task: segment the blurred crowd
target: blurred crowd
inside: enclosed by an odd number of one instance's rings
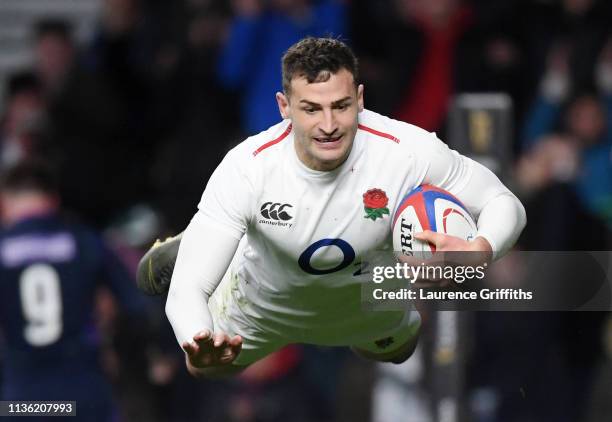
[[[360,60],[360,78],[365,87],[365,107],[436,132],[444,140],[448,132],[447,119],[453,97],[464,92],[504,92],[513,99],[513,175],[506,181],[526,204],[529,222],[519,246],[527,250],[611,250],[612,219],[612,3],[606,0],[345,0],[181,0],[102,0],[100,16],[91,40],[77,44],[69,24],[60,16],[45,18],[31,28],[32,65],[6,78],[0,118],[0,170],[31,156],[44,157],[58,169],[63,206],[67,213],[101,230],[131,270],[154,238],[182,231],[193,214],[207,180],[226,152],[240,141],[280,120],[273,93],[281,90],[280,57],[289,46],[305,36],[336,36],[350,43]],[[214,421],[369,420],[379,369],[352,356],[348,351],[291,346],[253,367],[238,379],[226,382],[196,382],[183,369],[182,356],[163,313],[163,300],[150,302],[151,322],[145,333],[114,324],[118,304],[103,292],[96,301],[102,327],[112,341],[106,347],[104,366],[113,383],[121,415],[127,420],[209,420]],[[503,360],[482,352],[480,373],[470,383],[498,384],[500,409],[511,409],[493,421],[588,420],[591,392],[602,364],[604,325],[610,315],[597,313],[584,316],[552,314],[521,317],[514,314],[481,321],[482,345],[503,357],[512,354],[517,367],[543,351],[555,358],[550,371],[565,370],[558,384],[551,386],[545,376],[529,375],[530,388],[544,389],[542,396],[552,395],[568,383],[581,391],[560,391],[563,397],[576,397],[560,407],[561,416],[545,419],[550,400],[523,400],[518,393],[522,380],[503,378]],[[423,390],[426,372],[415,369],[400,382]],[[508,329],[511,340],[493,342],[500,326]],[[569,335],[562,330],[569,325],[579,327]],[[538,338],[538,330],[555,333]],[[382,412],[375,420],[392,420]]]

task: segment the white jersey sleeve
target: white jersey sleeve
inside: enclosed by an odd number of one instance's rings
[[[166,313],[179,343],[192,340],[193,336],[204,329],[215,330],[208,306],[208,300],[217,287],[228,268],[248,225],[252,193],[250,183],[243,175],[234,150],[232,150],[221,163],[211,177],[204,192],[197,212],[183,234],[173,274],[166,304]]]
[[[254,191],[251,178],[246,177],[245,173],[247,164],[241,158],[240,149],[236,148],[229,152],[211,176],[198,206],[200,212],[205,219],[212,222],[222,230],[239,240],[245,232],[252,214],[253,195]]]
[[[423,131],[423,140],[415,151],[417,155],[417,172],[422,176],[422,183],[429,183],[449,191],[463,202],[477,221],[478,231],[477,235],[486,239],[492,247],[494,260],[504,255],[515,243],[526,223],[526,214],[524,208],[518,198],[488,169],[479,163],[452,150],[432,133]]]
[[[225,230],[221,229],[206,221],[206,217],[199,211],[187,227],[182,237],[166,303],[166,314],[173,328],[176,337],[179,344],[191,341],[195,334],[205,329],[215,331],[212,318],[208,307],[208,300],[217,287],[229,265],[238,247],[239,240],[232,236]]]

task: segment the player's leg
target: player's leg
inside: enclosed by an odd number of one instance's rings
[[[420,330],[421,320],[417,311],[407,311],[399,327],[392,332],[374,341],[362,344],[351,346],[351,349],[358,355],[364,358],[381,362],[389,362],[398,364],[407,360],[414,352],[417,346]]]
[[[157,240],[153,246],[147,251],[138,264],[137,277],[137,285],[140,290],[150,295],[159,295],[168,291],[177,257],[182,234],[181,233],[173,237],[170,237],[163,241]]]
[[[411,357],[415,350],[418,343],[418,335],[407,341],[398,348],[388,352],[377,353],[367,349],[360,348],[357,346],[351,346],[351,348],[357,355],[367,359],[382,362],[387,362],[399,364],[404,362]],[[383,341],[388,340],[386,339],[388,338],[380,340]]]

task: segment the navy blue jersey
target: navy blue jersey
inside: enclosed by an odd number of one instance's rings
[[[4,338],[3,367],[3,398],[8,399],[73,400],[89,389],[93,395],[105,395],[97,353],[98,339],[93,320],[95,290],[101,282],[107,285],[125,309],[141,308],[142,300],[129,273],[96,233],[83,226],[66,223],[55,214],[25,220],[0,233],[0,327]],[[104,390],[96,391],[96,385]]]

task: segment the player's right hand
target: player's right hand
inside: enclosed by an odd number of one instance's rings
[[[199,369],[229,365],[236,359],[242,348],[242,338],[237,335],[231,338],[226,333],[222,332],[213,333],[208,330],[204,330],[193,336],[193,340],[189,342],[185,342],[181,345],[186,354],[187,359],[190,365]]]

